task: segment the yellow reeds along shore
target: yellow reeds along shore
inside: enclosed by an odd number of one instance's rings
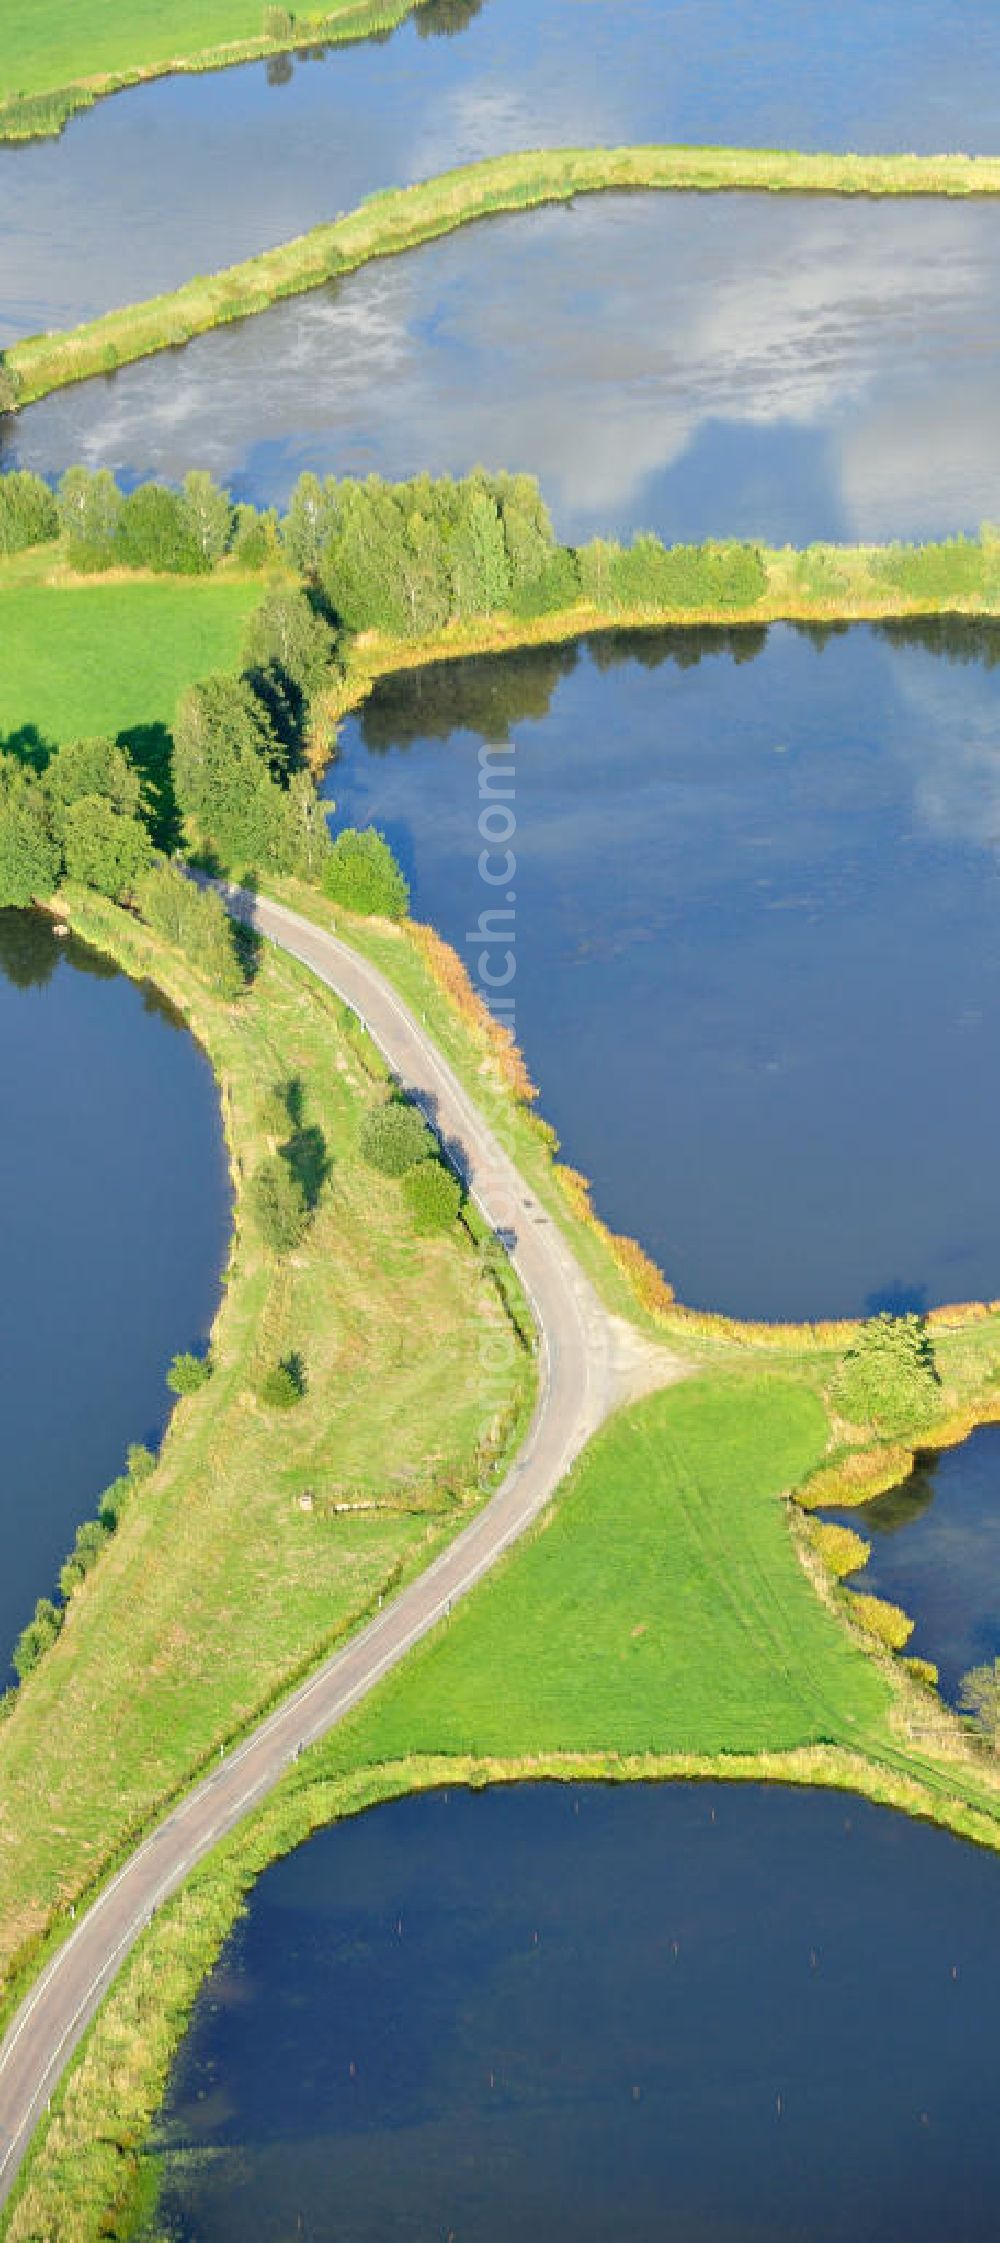
[[[213,328],[260,312],[284,298],[315,289],[376,259],[398,254],[479,219],[572,199],[577,195],[613,191],[648,190],[706,193],[744,191],[798,195],[967,197],[1000,194],[1000,157],[864,156],[666,146],[525,151],[487,159],[407,188],[378,193],[353,212],[212,276],[198,276],[171,293],[112,311],[76,329],[33,337],[12,345],[4,361],[16,404],[28,404],[57,389],[184,343]]]

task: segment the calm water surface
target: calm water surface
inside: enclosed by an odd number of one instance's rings
[[[873,1591],[901,1604],[917,1624],[909,1649],[939,1665],[943,1695],[954,1701],[962,1676],[972,1667],[1000,1657],[1000,1425],[984,1426],[958,1448],[920,1458],[912,1475],[900,1486],[862,1507],[833,1515],[871,1542],[871,1559],[851,1585]]]
[[[217,1098],[209,1064],[163,1001],[118,973],[104,957],[74,940],[58,942],[43,916],[2,911],[0,915],[0,1254],[5,1279],[0,1292],[0,1523],[5,1551],[0,1574],[0,1674],[38,1595],[49,1593],[81,1519],[93,1515],[97,1496],[121,1468],[129,1441],[158,1439],[170,1400],[163,1378],[172,1353],[199,1343],[214,1314],[228,1230],[229,1194]]]
[[[440,2243],[608,2243],[878,2243],[903,2234],[913,2243],[994,2243],[1000,2168],[992,2062],[1000,1989],[995,1860],[942,1834],[847,1798],[719,1786],[571,1790],[558,1786],[404,1801],[332,1830],[265,1874],[201,1999],[173,2077],[162,2132],[168,2155],[160,2221],[182,2243]]]
[[[801,1318],[997,1295],[1000,1285],[1000,1208],[995,1119],[1000,1101],[1000,771],[996,735],[997,634],[944,625],[922,643],[858,628],[821,641],[785,626],[764,634],[655,634],[441,668],[385,685],[344,731],[341,757],[327,779],[339,819],[382,824],[412,877],[416,915],[432,920],[478,972],[480,912],[499,905],[515,914],[517,1030],[568,1159],[594,1180],[597,1205],[614,1227],[641,1237],[688,1301],[751,1316]],[[485,887],[479,872],[479,745],[514,740],[516,903]],[[506,925],[495,923],[487,971],[504,974]]]
[[[0,340],[80,320],[271,245],[343,210],[376,188],[405,183],[484,155],[534,146],[653,140],[845,149],[990,152],[1000,148],[1000,43],[993,0],[958,0],[946,11],[929,0],[846,0],[835,10],[817,0],[482,0],[479,6],[441,0],[387,39],[331,52],[325,60],[261,64],[134,89],[76,119],[61,142],[0,149]]]
[[[80,458],[132,478],[153,474],[178,481],[192,463],[209,467],[242,498],[283,505],[299,472],[407,474],[516,466],[539,474],[562,537],[573,540],[652,527],[669,539],[746,533],[779,543],[946,534],[1000,516],[1000,206],[639,195],[591,199],[478,227],[115,376],[55,394],[8,425],[0,456],[53,476]]]

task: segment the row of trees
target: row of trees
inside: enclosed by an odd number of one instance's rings
[[[733,542],[669,547],[643,534],[627,547],[600,541],[578,550],[560,545],[537,484],[531,476],[475,472],[461,479],[420,477],[393,485],[374,475],[362,481],[302,475],[293,491],[285,518],[238,505],[202,470],[188,474],[179,493],[150,482],[124,496],[107,470],[68,469],[54,495],[40,478],[22,470],[0,479],[0,553],[62,537],[72,567],[90,572],[120,566],[178,573],[204,573],[231,556],[244,568],[284,561],[309,581],[337,628],[354,634],[374,629],[402,640],[430,636],[451,622],[502,612],[528,619],[570,607],[583,597],[605,610],[674,607],[743,608],[766,590],[766,566],[759,547]]]

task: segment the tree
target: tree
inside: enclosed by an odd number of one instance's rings
[[[152,860],[152,845],[147,829],[137,818],[121,814],[106,798],[96,795],[79,798],[66,809],[59,822],[67,875],[115,901],[133,896],[143,875],[148,871]]]
[[[971,1718],[977,1731],[995,1750],[1000,1749],[1000,1658],[972,1669],[963,1676],[959,1688],[959,1705]]]
[[[884,1433],[903,1433],[926,1424],[938,1407],[939,1381],[931,1338],[925,1318],[915,1314],[895,1315],[885,1312],[863,1323],[845,1355],[832,1387],[837,1408],[855,1424],[872,1426]]]
[[[38,476],[26,470],[13,470],[0,477],[0,553],[12,554],[55,539],[59,533],[59,517],[55,499],[47,484]]]
[[[190,1352],[182,1352],[175,1355],[167,1371],[167,1385],[177,1397],[190,1397],[201,1391],[208,1382],[212,1374],[211,1358],[197,1356]]]
[[[208,567],[213,568],[227,551],[233,529],[234,513],[232,501],[228,493],[214,482],[210,474],[203,470],[191,470],[184,477],[181,501],[181,517],[187,534],[194,542]]]
[[[67,541],[69,561],[74,568],[87,572],[102,571],[113,564],[115,538],[123,501],[113,477],[106,468],[93,472],[79,465],[66,470],[58,486],[57,499],[60,527]]]
[[[48,898],[57,886],[62,870],[62,851],[52,829],[47,801],[36,778],[11,758],[0,755],[0,907],[23,907]]]
[[[46,767],[43,779],[44,790],[52,806],[54,821],[59,830],[62,813],[72,804],[86,797],[100,796],[123,817],[137,817],[144,809],[144,793],[142,777],[126,750],[109,738],[100,737],[68,742],[58,748]]]
[[[363,1121],[360,1136],[360,1145],[363,1156],[371,1166],[388,1177],[399,1178],[419,1163],[434,1158],[436,1151],[436,1142],[424,1118],[414,1105],[404,1100],[393,1098],[371,1109]]]
[[[206,572],[212,564],[188,523],[184,502],[175,492],[153,482],[139,486],[122,501],[115,528],[114,557],[116,562],[130,568],[149,568],[159,572],[192,575]]]
[[[462,1190],[456,1175],[437,1158],[421,1161],[407,1172],[403,1179],[403,1189],[419,1232],[430,1234],[442,1232],[451,1228],[459,1213],[462,1202]]]
[[[248,670],[264,670],[273,665],[288,676],[309,697],[327,681],[333,661],[336,643],[333,629],[300,589],[278,589],[271,592],[250,619],[243,653]]]
[[[280,745],[260,700],[248,679],[216,674],[190,688],[181,699],[174,728],[174,780],[179,806],[201,835],[216,848],[223,862],[236,870],[259,864],[287,870],[290,836],[283,793],[271,776],[271,763],[280,760]]]
[[[50,1599],[42,1598],[37,1601],[33,1618],[18,1637],[12,1656],[12,1661],[20,1683],[24,1682],[56,1639],[62,1627],[63,1613]]]
[[[250,1181],[249,1198],[254,1221],[264,1243],[273,1253],[282,1254],[290,1252],[302,1241],[308,1224],[309,1213],[303,1187],[279,1153],[265,1158],[259,1165]]]
[[[384,836],[375,828],[360,830],[345,827],[334,840],[323,871],[323,890],[334,902],[365,916],[379,916],[397,921],[405,918],[409,905],[408,884]]]
[[[297,1357],[290,1356],[269,1369],[260,1382],[259,1391],[260,1397],[267,1407],[282,1409],[294,1407],[302,1398],[304,1391],[304,1380],[301,1365]]]
[[[247,982],[239,951],[237,932],[220,896],[212,889],[199,889],[178,867],[162,860],[154,864],[139,885],[136,899],[143,919],[163,939],[180,949],[221,997],[232,1000],[243,993]]]

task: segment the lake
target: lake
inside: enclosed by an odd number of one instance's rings
[[[944,1834],[847,1796],[745,1786],[555,1787],[413,1797],[329,1830],[265,1873],[196,2008],[158,2131],[166,2166],[155,2231],[185,2243],[431,2243],[607,2243],[876,2243],[904,2233],[912,2243],[993,2243],[1000,2172],[991,2063],[1000,1993],[995,1859]]]
[[[127,979],[102,955],[74,939],[59,941],[44,915],[0,910],[0,1040],[5,1058],[0,1117],[0,1249],[5,1277],[0,1297],[3,1566],[0,1572],[0,1673],[39,1595],[50,1594],[81,1519],[94,1515],[98,1494],[122,1468],[128,1443],[159,1440],[171,1401],[164,1375],[173,1353],[201,1345],[215,1313],[229,1230],[230,1193],[216,1088],[207,1060],[159,994]]]
[[[593,1180],[597,1207],[614,1228],[639,1236],[688,1303],[771,1320],[847,1315],[1000,1295],[1000,1194],[994,1138],[1000,1088],[1000,774],[994,725],[999,628],[947,623],[909,629],[638,634],[445,666],[385,682],[347,725],[326,784],[338,821],[381,825],[412,879],[414,914],[436,924],[478,975],[480,913],[498,906],[512,915],[487,931],[514,934],[516,1029],[567,1159]],[[515,901],[480,877],[479,746],[512,739]],[[487,973],[507,974],[503,945],[487,958]],[[506,847],[496,844],[486,872],[503,874]]]
[[[283,507],[299,472],[405,475],[516,467],[539,475],[561,536],[572,541],[654,527],[668,541],[737,534],[792,543],[946,535],[1000,516],[1000,206],[972,203],[641,194],[580,199],[575,206],[492,220],[109,377],[56,393],[7,423],[0,458],[54,476],[76,461],[109,466],[127,481],[153,475],[178,482],[192,464],[209,468],[241,498]]]
[[[1000,58],[990,0],[956,0],[946,13],[927,0],[845,0],[837,11],[813,0],[499,0],[439,0],[384,39],[330,51],[324,59],[274,59],[230,71],[162,80],[106,100],[72,122],[61,141],[0,148],[0,343],[43,328],[68,325],[257,252],[352,207],[373,189],[408,183],[482,156],[535,146],[660,141],[883,152],[994,151],[1000,143]]]
[[[957,1448],[921,1455],[911,1476],[895,1488],[858,1509],[828,1514],[869,1540],[872,1556],[850,1585],[899,1603],[917,1623],[909,1649],[939,1666],[942,1694],[954,1704],[962,1676],[973,1666],[990,1663],[1000,1655],[1000,1425],[984,1425]]]

